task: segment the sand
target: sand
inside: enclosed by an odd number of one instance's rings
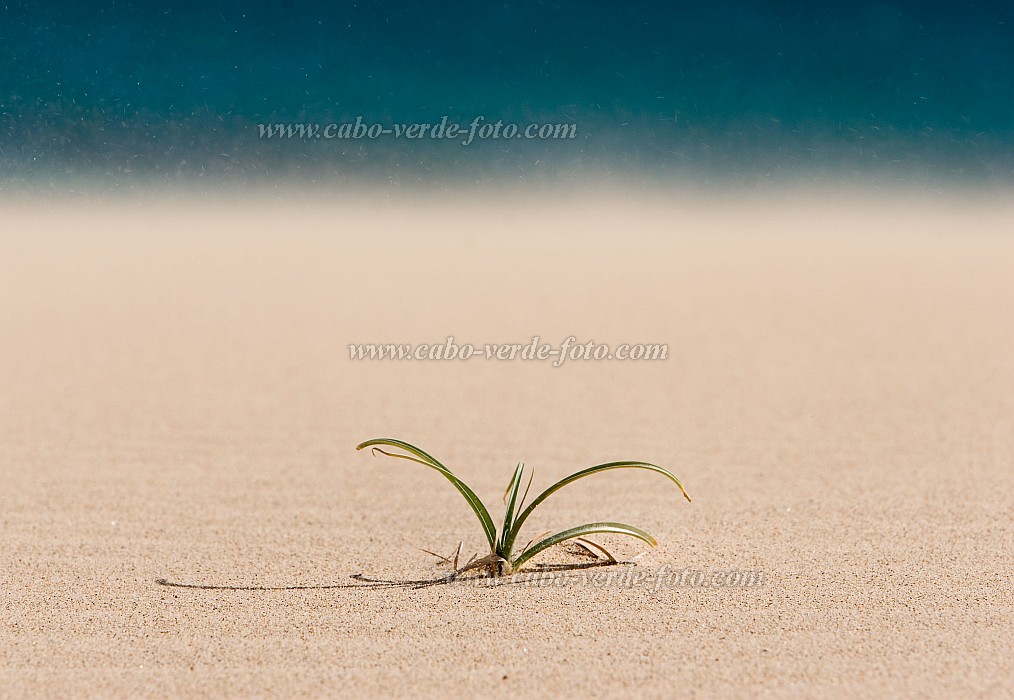
[[[1014,209],[1008,197],[796,194],[689,197],[572,192],[565,195],[393,195],[369,201],[339,196],[20,201],[0,205],[0,696],[153,696],[671,697],[675,696],[1000,697],[1014,688],[1014,536]],[[435,471],[354,451],[358,441],[377,436],[402,437],[441,458],[467,480],[499,517],[501,492],[519,460],[535,467],[535,489],[581,467],[624,458],[669,466],[684,481],[693,505],[657,474],[613,472],[575,484],[540,506],[528,532],[600,520],[629,521],[652,532],[661,544],[649,552],[636,540],[601,538],[648,579],[599,581],[571,572],[548,585],[345,588],[354,573],[401,579],[438,576],[446,569],[420,550],[482,552],[483,534],[461,497]],[[666,343],[667,360],[647,361],[352,361],[350,343],[527,343],[537,334],[545,343]],[[698,585],[659,577],[659,571],[698,572],[709,581],[728,572],[761,572],[762,585]],[[160,580],[241,590],[166,587]],[[565,550],[551,561],[581,561]]]

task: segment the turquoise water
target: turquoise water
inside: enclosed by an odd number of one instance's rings
[[[635,173],[712,181],[876,177],[892,180],[1014,180],[1014,40],[1010,12],[996,4],[929,3],[920,8],[869,2],[802,8],[795,3],[718,2],[694,8],[658,3],[315,3],[290,1],[271,3],[12,2],[0,7],[0,181],[94,177],[123,181],[139,178],[239,181],[362,178],[401,180],[553,180]],[[486,123],[575,125],[571,139],[474,139],[471,144],[427,138],[261,139],[258,124],[297,123],[435,124],[445,117],[466,126],[478,116]]]

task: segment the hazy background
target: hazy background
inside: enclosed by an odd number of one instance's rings
[[[1014,173],[1011,138],[1014,133],[1014,39],[1009,8],[1000,3],[921,3],[921,8],[873,1],[803,6],[789,2],[629,3],[289,2],[8,2],[0,8],[0,186],[60,184],[79,178],[116,187],[141,182],[209,180],[236,183],[340,182],[361,178],[396,182],[501,181],[555,182],[582,178],[621,179],[632,173],[695,182],[840,181],[1009,183]],[[259,122],[298,122],[438,122],[443,115],[465,124],[480,115],[490,122],[576,122],[579,137],[571,141],[485,141],[465,147],[452,140],[269,141],[257,138]]]

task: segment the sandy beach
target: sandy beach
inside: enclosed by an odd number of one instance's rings
[[[0,202],[0,697],[470,697],[1003,697],[1014,687],[1014,210],[1009,197],[796,194],[690,197],[569,192],[563,195],[241,197]],[[400,580],[438,577],[448,569],[422,550],[485,554],[483,532],[461,496],[434,471],[354,450],[359,441],[382,436],[406,439],[445,461],[500,515],[502,493],[517,462],[535,467],[533,491],[585,466],[627,458],[657,463],[679,475],[694,503],[656,474],[629,471],[597,475],[568,487],[539,507],[525,531],[532,534],[602,519],[634,523],[659,539],[653,551],[634,539],[598,538],[645,577],[597,581],[577,569],[548,583],[481,586],[464,581],[418,589],[354,587],[353,574]],[[466,361],[352,360],[354,344],[443,344],[450,335],[458,345],[550,343],[667,344],[666,360]],[[566,548],[535,561],[586,562]],[[759,585],[738,585],[744,572],[760,573]]]

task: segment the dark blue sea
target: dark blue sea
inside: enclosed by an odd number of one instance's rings
[[[232,183],[373,180],[404,182],[546,182],[643,176],[706,182],[846,181],[1007,183],[1014,178],[1014,23],[1007,3],[941,3],[633,2],[427,3],[391,2],[14,2],[0,4],[0,185],[85,180],[112,183],[206,180]],[[461,138],[432,137],[440,121],[462,127]],[[538,136],[544,125],[565,129],[561,138]],[[355,123],[374,128],[371,136],[347,131]]]

